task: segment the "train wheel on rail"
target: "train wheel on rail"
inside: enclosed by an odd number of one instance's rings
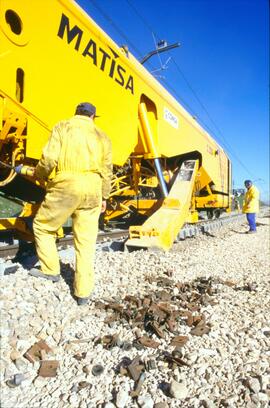
[[[211,210],[207,210],[207,217],[208,219],[212,219],[214,215],[214,213],[212,209]]]
[[[214,209],[214,214],[215,218],[219,218],[221,214],[221,210],[220,209],[216,209],[215,211]]]

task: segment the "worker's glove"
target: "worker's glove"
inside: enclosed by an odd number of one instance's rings
[[[14,169],[17,174],[21,174],[21,171],[23,167],[23,164],[19,164],[21,165],[16,166]]]

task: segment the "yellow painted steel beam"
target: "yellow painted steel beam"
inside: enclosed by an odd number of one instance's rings
[[[115,218],[128,213],[129,212],[133,212],[134,210],[139,214],[147,216],[150,216],[157,208],[161,206],[160,202],[156,200],[147,199],[143,200],[136,200],[130,199],[132,200],[124,200],[124,201],[117,204],[117,207],[111,210],[109,208],[105,216],[105,220],[108,221],[111,219]]]
[[[229,199],[229,197],[219,194],[213,194],[203,197],[196,197],[195,199],[197,208],[225,208],[230,206]]]
[[[143,131],[142,133],[145,143],[146,147],[147,145],[148,158],[157,158],[161,156],[158,152],[156,144],[154,142],[152,132],[149,121],[147,115],[147,110],[145,102],[141,102],[139,106],[139,113],[140,123]]]

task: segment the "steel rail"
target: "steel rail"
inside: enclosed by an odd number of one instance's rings
[[[182,228],[177,237],[176,242],[187,238],[194,237],[204,234],[208,234],[208,235],[213,233],[222,227],[231,223],[238,221],[238,222],[245,221],[245,214],[239,213],[232,213],[228,214],[224,214],[219,218],[201,220],[195,224],[187,224]],[[120,240],[124,241],[129,235],[129,230],[114,230],[108,231],[100,232],[97,237],[97,243],[105,242],[111,240]],[[20,248],[20,244],[13,244],[11,245],[4,245],[0,246],[0,258],[4,259],[8,257],[16,256]],[[70,246],[74,246],[74,240],[72,236],[67,236],[63,238],[56,241],[57,247],[60,249]],[[267,206],[262,212],[269,216],[269,209]],[[31,251],[29,249],[22,249],[22,253]]]
[[[97,242],[101,243],[107,240],[122,239],[128,237],[128,230],[116,230],[118,231],[100,232],[97,237]],[[15,256],[19,250],[20,248],[19,244],[14,244],[10,245],[6,245],[0,246],[0,258],[5,258],[11,256]],[[66,237],[59,239],[56,243],[58,248],[63,248],[74,245],[74,240],[72,236],[66,236]]]
[[[202,234],[209,234],[219,229],[229,223],[235,222],[236,221],[240,221],[245,219],[245,214],[239,213],[232,213],[225,215],[218,218],[201,220],[195,224],[186,224],[180,231],[177,237],[177,242],[186,238],[196,236]]]
[[[178,235],[177,240],[178,241],[191,237],[197,236],[204,233],[208,234],[220,228],[224,225],[233,221],[240,220],[244,217],[243,214],[232,214],[224,215],[217,219],[205,220],[201,220],[195,224],[186,224],[181,230]],[[97,243],[101,243],[110,240],[123,240],[127,238],[129,233],[128,230],[115,230],[111,231],[100,232],[97,237]],[[5,258],[9,257],[16,256],[20,248],[19,244],[14,244],[12,245],[6,245],[0,246],[0,258]],[[72,236],[67,236],[58,240],[57,241],[57,248],[64,248],[74,245],[74,240]],[[29,252],[29,249],[25,249],[25,252]],[[24,251],[22,248],[22,254]]]
[[[215,219],[207,220],[201,220],[195,224],[187,224],[182,228],[177,237],[176,241],[180,241],[187,238],[197,236],[201,234],[209,234],[227,224],[235,221],[239,221],[244,218],[244,214],[230,214],[228,215],[224,215],[219,218]],[[108,240],[123,240],[127,238],[129,234],[129,230],[113,230],[115,231],[101,232],[97,235],[97,243],[105,242]],[[12,245],[6,245],[0,246],[0,258],[4,258],[11,257],[16,255],[20,249],[19,244],[14,244]],[[64,248],[74,245],[74,240],[72,236],[67,236],[56,241],[56,243],[58,248]],[[30,250],[26,248],[25,252]]]

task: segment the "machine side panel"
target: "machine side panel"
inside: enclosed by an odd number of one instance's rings
[[[113,160],[115,164],[123,165],[138,144],[138,108],[142,95],[146,95],[156,106],[157,113],[156,136],[157,150],[162,157],[169,157],[197,150],[202,154],[204,167],[216,185],[220,176],[219,156],[211,153],[221,149],[216,143],[177,102],[130,53],[126,55],[74,1],[48,0],[44,2],[29,2],[18,0],[2,0],[1,27],[1,42],[2,68],[5,75],[1,76],[0,89],[6,97],[16,99],[16,73],[19,68],[24,72],[23,95],[20,107],[30,119],[27,135],[26,153],[28,157],[39,159],[42,147],[45,143],[53,125],[60,120],[72,116],[76,105],[82,101],[91,101],[96,105],[100,116],[95,122],[112,138],[113,148]],[[11,33],[5,17],[7,8],[13,10],[21,19],[23,28],[22,33],[18,35]]]

